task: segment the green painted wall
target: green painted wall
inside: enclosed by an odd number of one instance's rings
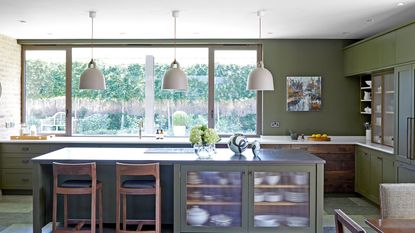
[[[345,78],[343,70],[343,48],[350,42],[342,40],[265,40],[263,46],[265,67],[271,71],[274,77],[274,84],[275,90],[264,92],[263,135],[288,135],[290,130],[308,135],[314,133],[327,133],[330,135],[363,135],[363,120],[359,112],[359,82],[358,78]],[[288,112],[286,109],[286,77],[294,75],[313,75],[322,77],[322,109],[318,112]],[[280,121],[280,128],[270,128],[271,121]]]

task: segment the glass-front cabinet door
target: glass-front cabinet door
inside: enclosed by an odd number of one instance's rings
[[[382,86],[382,82],[383,80],[381,75],[376,75],[372,77],[372,84],[373,92],[372,90],[373,95],[372,102],[374,111],[372,115],[373,119],[372,120],[372,138],[373,142],[380,144],[382,143],[382,138],[383,114],[382,95],[383,91]]]
[[[182,231],[197,232],[237,232],[246,231],[247,227],[247,204],[247,187],[243,187],[247,184],[247,167],[242,166],[188,166],[182,166],[181,173],[181,195],[182,199],[181,212],[181,221]]]
[[[249,191],[250,214],[249,219],[249,232],[315,232],[316,202],[315,191],[316,177],[310,166],[299,166],[251,166],[249,169],[249,186],[251,187]]]

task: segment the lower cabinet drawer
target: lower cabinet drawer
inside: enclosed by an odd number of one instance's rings
[[[6,169],[32,169],[32,165],[31,158],[37,156],[37,155],[18,154],[8,153],[10,154],[4,154],[1,158],[1,168]]]
[[[32,170],[30,169],[2,169],[1,172],[2,189],[18,189],[31,190],[32,188]]]

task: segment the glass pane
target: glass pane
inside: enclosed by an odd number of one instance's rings
[[[242,193],[241,187],[242,179],[241,172],[224,172],[210,171],[196,172],[192,171],[187,173],[187,200],[186,206],[187,214],[186,219],[189,226],[239,227],[241,226],[241,217],[242,211],[241,207]]]
[[[373,89],[372,93],[374,93],[372,98],[374,111],[372,124],[373,136],[372,140],[376,143],[382,143],[382,112],[383,111],[382,106],[382,76],[378,75],[372,78]]]
[[[66,100],[65,96],[66,90],[66,52],[53,50],[28,50],[25,54],[25,78],[26,110],[26,126],[35,126],[39,134],[59,134],[65,133],[66,127]]]
[[[256,108],[256,91],[250,91],[246,90],[246,83],[250,72],[256,67],[257,59],[257,55],[256,50],[217,50],[214,57],[215,61],[215,68],[214,72],[215,80],[214,99],[215,111],[215,129],[221,134],[231,134],[236,132],[246,134],[256,134],[256,125],[257,121]]]
[[[162,129],[166,135],[187,135],[191,127],[198,124],[207,124],[207,96],[208,48],[177,48],[177,59],[188,78],[188,90],[184,92],[174,92],[161,89],[162,80],[174,57],[174,48],[94,48],[94,55],[97,65],[105,77],[107,87],[106,90],[79,90],[79,78],[85,69],[91,57],[89,48],[73,48],[72,94],[73,110],[73,135],[139,135],[141,129],[142,135],[154,135],[157,129]],[[174,126],[179,126],[174,134]]]
[[[394,84],[394,74],[393,73],[384,75],[384,101],[383,99],[384,107],[384,133],[383,131],[384,136],[383,137],[385,146],[386,145],[393,146],[394,124],[395,115],[394,114],[395,99]]]
[[[310,227],[310,217],[309,212],[310,206],[309,202],[310,196],[309,178],[310,179],[309,173],[305,172],[254,172],[254,227],[278,227],[284,225],[290,227]]]

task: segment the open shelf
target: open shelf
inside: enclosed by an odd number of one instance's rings
[[[361,90],[371,90],[371,87],[361,87]]]
[[[361,102],[371,102],[371,100],[366,100],[362,99]]]
[[[302,206],[307,205],[310,203],[308,202],[292,202],[282,201],[280,202],[255,202],[254,205],[257,206]]]
[[[194,201],[186,201],[187,205],[241,205],[241,202],[234,202],[218,201],[203,201],[196,200]]]
[[[228,185],[212,184],[187,184],[186,187],[189,188],[241,188],[241,185]]]
[[[371,115],[371,113],[363,112],[360,113],[362,114]]]
[[[289,184],[285,185],[267,185],[261,184],[259,185],[255,185],[254,188],[272,188],[270,189],[275,188],[309,188],[309,186],[307,185],[287,185]]]

